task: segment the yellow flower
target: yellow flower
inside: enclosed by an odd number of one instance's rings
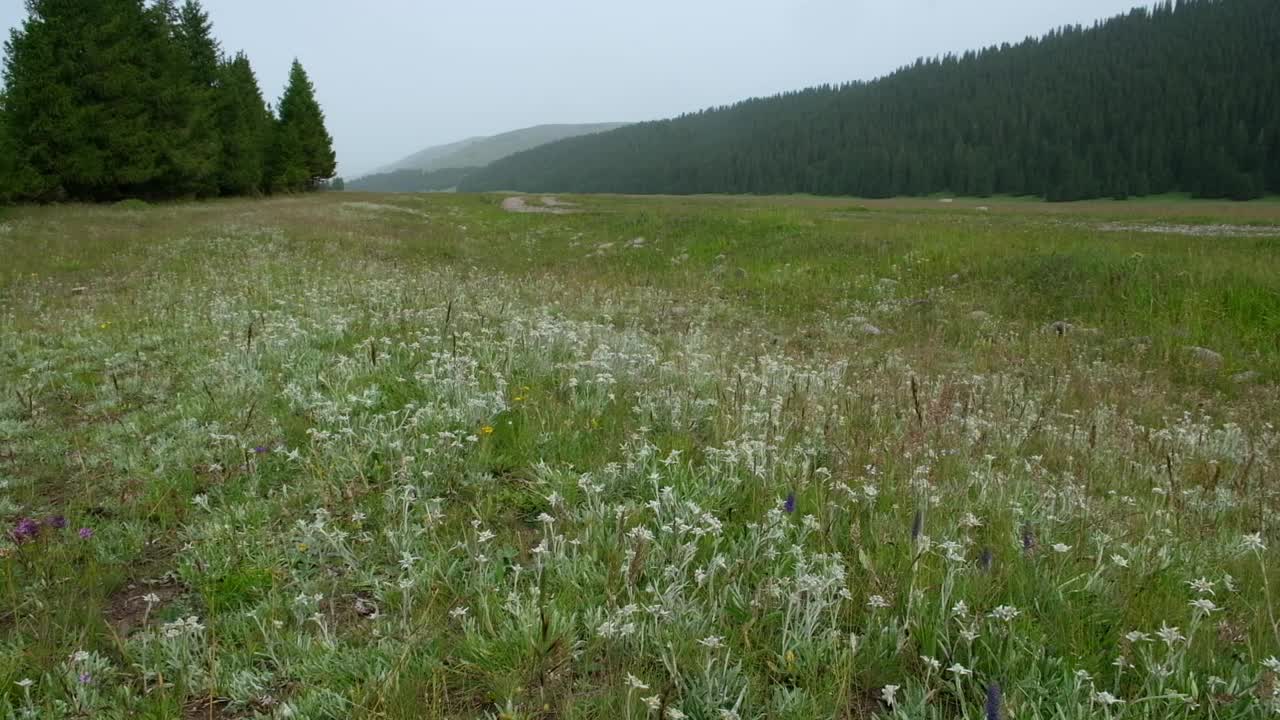
[[[297,549],[301,552],[307,552],[309,546],[305,543],[297,543]]]
[[[525,396],[521,395],[513,398],[514,402],[522,402],[526,400]]]
[[[492,435],[494,432],[494,427],[486,425],[481,430],[482,435]]]
[[[111,322],[107,321],[109,322],[104,322],[100,324],[100,329],[107,329],[111,324]]]

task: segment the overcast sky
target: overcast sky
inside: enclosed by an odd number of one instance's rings
[[[296,55],[309,71],[335,140],[341,174],[351,177],[431,145],[543,123],[630,121],[653,119],[809,85],[877,77],[917,58],[1020,39],[1065,24],[1086,24],[1144,3],[1139,0],[545,0],[518,2],[503,0],[203,0],[225,51],[247,51],[269,101],[280,96],[291,59]],[[0,0],[0,26],[15,27],[25,16],[23,0]]]

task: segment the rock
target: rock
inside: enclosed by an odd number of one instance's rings
[[[939,200],[939,202],[949,204],[954,202],[954,198],[943,198]]]
[[[1258,381],[1261,377],[1261,372],[1251,370],[1238,373],[1231,376],[1231,380],[1238,384],[1249,384]]]
[[[977,206],[974,210],[981,212],[989,212],[990,208],[987,206]]]
[[[1186,346],[1184,348],[1191,360],[1205,368],[1216,370],[1222,367],[1224,363],[1224,357],[1219,353],[1207,348],[1196,346]]]
[[[991,320],[991,315],[985,311],[979,310],[974,310],[968,314],[969,319],[978,322],[986,322]]]
[[[858,329],[862,334],[870,336],[878,336],[883,334],[882,330],[876,326],[868,322],[863,322]]]
[[[88,288],[84,286],[80,286],[71,288],[71,294],[76,295],[84,294]]]
[[[1063,320],[1059,320],[1051,323],[1044,328],[1044,332],[1051,334],[1055,334],[1059,336],[1064,336],[1076,329],[1074,325]]]
[[[1121,345],[1131,347],[1150,347],[1153,343],[1153,339],[1149,336],[1134,336],[1117,339],[1116,343]]]

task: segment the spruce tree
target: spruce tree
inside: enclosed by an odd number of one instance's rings
[[[295,59],[292,66],[287,87],[278,105],[278,118],[271,155],[270,169],[272,180],[272,189],[286,192],[317,189],[326,180],[334,176],[336,169],[336,159],[332,146],[332,139],[324,125],[324,115],[314,95],[314,88],[300,62]]]
[[[244,53],[239,53],[220,68],[216,119],[222,135],[221,154],[217,179],[221,193],[231,195],[259,194],[267,189],[266,161],[275,121],[267,108],[249,59]]]
[[[181,155],[183,165],[179,170],[181,186],[174,190],[210,196],[218,192],[221,155],[222,132],[218,122],[218,86],[222,61],[221,49],[212,32],[212,22],[197,0],[187,0],[180,8],[174,8],[170,2],[160,6],[170,25],[172,36],[186,72],[179,75],[185,79],[187,96],[184,100],[190,118],[186,144]]]
[[[14,160],[24,169],[24,194],[33,199],[108,199],[132,195],[162,195],[187,138],[187,111],[181,79],[175,76],[172,44],[160,13],[144,7],[141,0],[97,0],[89,4],[52,0],[28,0],[28,18],[7,42],[4,78],[7,90],[6,109],[16,152]]]

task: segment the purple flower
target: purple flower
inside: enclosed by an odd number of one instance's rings
[[[81,673],[78,677],[80,684],[84,685],[88,685],[92,683],[92,676],[88,673]]]
[[[91,528],[83,527],[78,532],[80,538],[84,540],[88,540],[93,537],[95,531]]]
[[[264,446],[257,446],[252,450],[257,454],[263,454],[269,452],[268,448]]]
[[[1002,694],[1000,684],[993,682],[987,687],[987,699],[985,707],[985,715],[987,720],[1000,720],[1001,716]]]
[[[31,518],[22,518],[16,524],[14,528],[10,533],[11,537],[16,543],[21,544],[33,540],[39,535],[41,527],[39,522]]]
[[[61,515],[55,515],[50,517],[46,520],[46,524],[52,528],[61,530],[67,527],[67,521],[65,517]]]
[[[785,512],[789,514],[794,513],[796,508],[796,497],[794,492],[789,492],[786,498],[784,506]]]
[[[980,568],[985,572],[989,572],[993,566],[994,555],[989,547],[984,547],[980,553],[979,562]]]

